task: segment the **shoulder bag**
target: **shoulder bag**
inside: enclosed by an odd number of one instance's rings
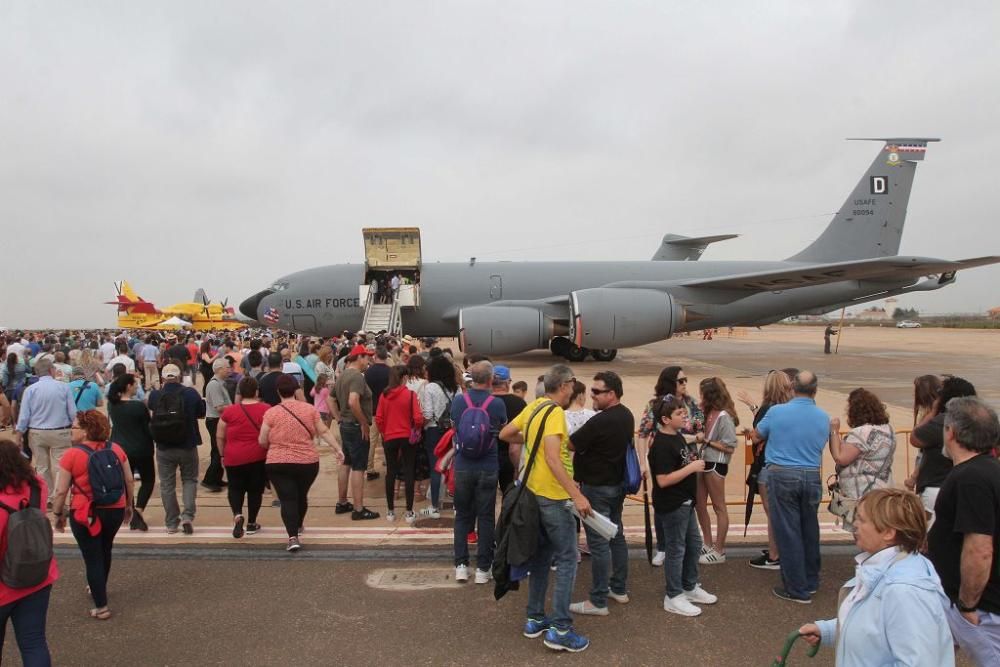
[[[412,391],[410,391],[411,396],[410,407],[411,412],[410,413],[411,426],[408,438],[408,442],[412,445],[416,445],[422,442],[423,438],[423,433],[422,429],[416,426],[412,416],[415,407],[416,394]]]
[[[878,470],[874,478],[859,498],[852,498],[845,495],[842,490],[838,472],[831,475],[827,483],[830,499],[828,506],[830,513],[837,517],[845,524],[853,524],[856,516],[858,503],[874,486],[882,477],[891,465],[893,457],[888,456]],[[894,432],[890,426],[891,440],[895,439]]]

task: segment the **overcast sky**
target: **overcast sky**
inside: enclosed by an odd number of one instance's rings
[[[322,264],[363,261],[362,226],[420,226],[425,261],[481,259],[649,259],[663,234],[739,233],[741,238],[710,248],[703,259],[781,259],[817,237],[881,146],[842,140],[851,136],[939,136],[916,175],[901,253],[955,259],[1000,253],[1000,181],[993,158],[1000,153],[1000,40],[995,39],[1000,7],[994,2],[538,2],[406,2],[367,3],[210,2],[132,3],[7,2],[0,5],[0,268],[0,326],[114,326],[113,281],[128,278],[140,295],[161,305],[190,299],[197,287],[236,303],[287,273]],[[931,294],[900,298],[900,305],[936,312],[983,310],[1000,304],[1000,267],[961,272],[956,285]]]

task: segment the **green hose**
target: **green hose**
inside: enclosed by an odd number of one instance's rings
[[[784,667],[787,663],[788,657],[795,643],[801,636],[797,630],[789,634],[785,642],[782,653],[771,663],[771,667]],[[805,654],[812,659],[819,651],[820,646],[818,643],[815,645],[810,645]]]

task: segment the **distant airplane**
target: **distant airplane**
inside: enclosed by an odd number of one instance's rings
[[[118,296],[115,301],[105,302],[110,305],[116,305],[118,309],[118,327],[155,330],[175,330],[180,326],[188,325],[194,330],[239,330],[247,325],[236,319],[234,309],[228,306],[228,298],[220,303],[213,303],[209,301],[203,289],[196,290],[193,301],[178,303],[163,309],[156,308],[154,304],[136,295],[127,281],[114,284]]]
[[[1000,262],[998,255],[956,261],[898,255],[916,163],[924,158],[930,138],[886,138],[883,147],[821,235],[803,250],[783,261],[697,261],[707,244],[733,236],[690,239],[667,234],[652,261],[477,262],[475,257],[464,263],[420,263],[419,229],[365,229],[366,264],[318,267],[283,277],[239,305],[241,313],[261,324],[326,337],[348,330],[387,331],[422,336],[458,336],[464,352],[503,355],[544,348],[573,361],[613,359],[619,348],[639,346],[671,337],[674,333],[729,326],[761,326],[798,314],[816,314],[902,294],[939,289],[954,282],[957,271]],[[393,291],[385,279],[393,273],[413,281]]]

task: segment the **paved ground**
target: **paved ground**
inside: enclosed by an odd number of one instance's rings
[[[362,665],[559,664],[572,661],[606,665],[767,665],[789,631],[814,618],[832,616],[836,602],[836,586],[852,574],[852,558],[842,555],[825,558],[824,583],[812,607],[783,602],[769,594],[778,573],[750,569],[743,558],[702,570],[704,587],[720,595],[720,602],[692,620],[662,611],[663,574],[642,561],[632,561],[630,587],[633,601],[627,606],[613,604],[611,617],[582,617],[576,626],[594,642],[579,658],[551,652],[538,641],[520,636],[527,591],[514,592],[494,603],[491,586],[466,586],[411,592],[394,592],[369,588],[364,581],[377,568],[438,568],[444,576],[450,574],[447,558],[393,561],[320,560],[316,549],[288,557],[283,551],[264,551],[259,559],[221,560],[214,557],[140,561],[120,553],[112,573],[110,600],[116,617],[104,623],[86,617],[89,604],[79,558],[62,557],[63,577],[56,585],[47,626],[55,665]],[[589,561],[583,561],[575,590],[582,596],[590,585]],[[18,664],[11,638],[3,649],[4,664]],[[810,665],[833,665],[831,650],[824,650]]]

